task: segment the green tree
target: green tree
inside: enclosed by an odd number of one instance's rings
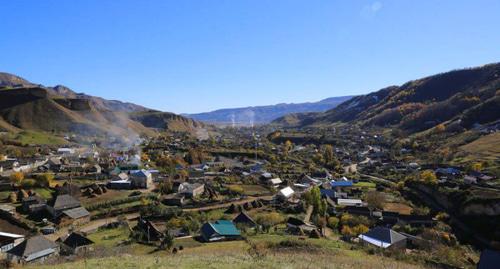
[[[167,231],[163,239],[160,244],[160,249],[165,250],[169,250],[173,247],[174,243],[174,237]]]
[[[50,173],[45,173],[43,174],[37,175],[36,179],[39,186],[45,187],[49,187],[52,185],[54,178],[54,174]]]

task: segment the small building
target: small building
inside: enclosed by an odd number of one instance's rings
[[[234,224],[233,222],[226,220],[219,220],[215,222],[208,222],[204,224],[201,228],[201,235],[203,239],[207,242],[225,241],[232,240],[237,240],[241,238],[241,233]]]
[[[76,208],[81,206],[81,204],[77,199],[72,196],[68,194],[63,194],[65,195],[58,195],[54,201],[53,201],[52,205],[47,207],[52,216],[55,218],[59,217],[63,212],[64,211],[71,209]]]
[[[126,180],[115,180],[111,181],[107,184],[108,188],[113,189],[123,190],[124,189],[131,189],[131,180],[130,182],[127,178]]]
[[[176,194],[169,194],[171,195],[167,195],[162,198],[162,203],[169,206],[183,206],[185,203],[185,199],[184,195]]]
[[[337,199],[337,204],[340,206],[363,206],[363,204],[362,200],[358,199]]]
[[[61,215],[59,217],[57,221],[59,225],[59,226],[63,226],[74,225],[76,226],[84,224],[90,222],[90,213],[83,207],[77,207],[75,208],[63,211]]]
[[[11,215],[15,214],[16,208],[14,206],[6,204],[0,204],[0,212],[4,212]]]
[[[57,153],[63,155],[70,155],[75,154],[75,149],[69,148],[58,148]]]
[[[474,176],[466,175],[464,178],[464,183],[467,184],[477,184],[478,179],[475,177]]]
[[[0,254],[2,254],[10,250],[24,241],[25,237],[24,235],[14,234],[10,233],[0,232]]]
[[[279,178],[273,178],[268,180],[268,185],[275,187],[276,187],[283,183],[283,181]]]
[[[305,233],[310,233],[318,229],[317,228],[317,227],[311,224],[305,222],[297,218],[293,217],[289,217],[287,221],[287,227],[288,231],[294,233],[298,233],[301,231]]]
[[[82,234],[78,232],[73,232],[69,236],[60,239],[62,244],[61,245],[61,250],[62,250],[67,254],[75,255],[93,251],[93,248],[94,242]]]
[[[405,249],[406,247],[407,237],[394,231],[394,230],[384,227],[375,227],[368,232],[359,236],[360,242],[382,248],[387,249],[387,248],[396,249]]]
[[[115,175],[113,175],[113,181],[128,181],[129,179],[129,177],[127,173],[121,172],[119,174]]]
[[[151,221],[141,218],[140,218],[137,225],[137,228],[141,230],[144,234],[146,237],[148,241],[160,241],[165,236],[163,232]]]
[[[203,194],[205,190],[205,185],[201,183],[197,183],[191,184],[186,182],[181,184],[180,184],[178,189],[178,193],[187,196],[185,197],[193,198],[197,197]]]
[[[249,216],[244,212],[241,212],[240,214],[233,219],[233,223],[237,225],[242,225],[250,227],[256,227],[257,225],[257,223]]]
[[[282,189],[278,192],[278,197],[286,200],[292,197],[295,192],[291,187],[286,187]]]
[[[38,196],[34,195],[35,196],[30,196],[22,199],[22,207],[24,212],[32,214],[35,213],[39,212],[45,209],[47,205],[46,201],[42,198]]]
[[[59,254],[59,246],[55,243],[47,239],[43,236],[36,236],[27,239],[7,252],[7,259],[12,262],[20,264],[37,262],[41,262],[45,260],[50,257],[55,256]]]
[[[332,180],[330,183],[333,189],[334,188],[341,188],[352,187],[354,185],[353,181],[347,180],[340,180],[336,181]]]
[[[146,189],[150,188],[153,184],[153,180],[152,175],[151,173],[143,169],[131,174],[130,176],[131,186],[133,188],[139,188]]]

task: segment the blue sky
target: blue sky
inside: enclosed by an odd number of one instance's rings
[[[178,112],[201,112],[221,108],[293,102],[315,101],[328,97],[366,93],[388,86],[440,72],[500,61],[500,1],[496,0],[391,0],[368,1],[360,0],[328,1],[296,0],[180,0],[174,1],[130,0],[18,1],[0,0],[1,21],[0,32],[0,71],[14,73],[34,82],[49,85],[63,84],[77,91],[112,99],[129,101],[160,110]]]

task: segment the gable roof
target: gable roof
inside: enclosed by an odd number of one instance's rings
[[[393,244],[406,239],[407,238],[403,235],[398,233],[391,229],[383,227],[375,227],[368,232],[362,235],[360,235],[360,238],[373,244],[377,245],[378,244],[369,240],[372,239],[376,239],[374,240],[387,244],[387,247]],[[384,244],[380,245],[384,246]]]
[[[241,233],[236,227],[233,223],[232,221],[226,220],[219,220],[213,223],[209,223],[215,231],[218,234],[224,236],[236,236],[241,234]]]
[[[250,224],[255,226],[256,224],[256,223],[251,217],[246,214],[246,212],[241,212],[240,214],[233,219],[233,223],[237,223]]]
[[[298,226],[305,225],[305,222],[297,218],[293,217],[289,217],[287,221],[287,224],[295,226]]]
[[[133,178],[134,177],[147,178],[151,176],[151,173],[149,171],[142,169],[134,173],[132,173]]]
[[[86,237],[82,234],[81,233],[73,232],[63,241],[64,244],[70,247],[75,248],[94,244],[94,242]]]
[[[79,201],[77,199],[70,195],[66,194],[62,195],[60,195],[56,197],[55,201],[53,203],[53,207],[55,210],[72,209],[70,208],[80,207],[81,205]]]
[[[331,181],[330,183],[332,187],[349,187],[353,186],[353,182],[351,181],[347,181],[341,180],[343,181]]]
[[[75,208],[63,211],[63,214],[73,219],[77,219],[88,216],[91,214],[83,207],[78,207],[76,208]]]
[[[41,251],[57,248],[57,244],[49,240],[42,236],[36,236],[28,239],[23,242],[7,252],[10,254],[20,257],[26,257]]]

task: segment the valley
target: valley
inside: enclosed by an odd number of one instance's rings
[[[330,258],[341,268],[475,268],[480,261],[482,252],[497,249],[500,245],[500,155],[498,106],[500,65],[492,64],[476,68],[454,71],[413,81],[347,100],[329,111],[287,115],[270,123],[251,126],[216,126],[172,113],[153,110],[140,106],[76,93],[64,86],[49,87],[32,83],[13,75],[2,73],[0,79],[0,177],[2,266],[9,267],[24,265],[30,268],[97,268],[101,266],[140,268],[198,268],[204,266],[223,268],[245,268],[257,266],[268,268],[331,268]]]

